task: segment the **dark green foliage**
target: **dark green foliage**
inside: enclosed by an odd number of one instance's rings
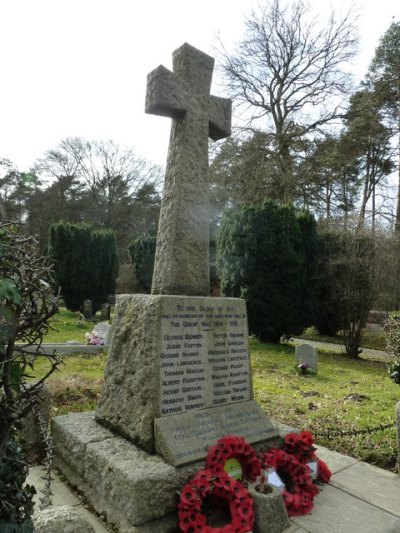
[[[0,531],[3,533],[30,533],[34,531],[32,520],[31,516],[33,512],[33,503],[32,499],[36,491],[34,487],[29,485],[24,486],[28,472],[28,466],[24,459],[22,450],[14,438],[8,441],[5,455],[0,462]]]
[[[318,277],[317,291],[318,311],[314,321],[314,325],[318,330],[321,335],[335,336],[340,329],[342,324],[338,304],[333,286],[331,275],[333,274],[330,266],[330,262],[333,257],[339,257],[341,253],[339,233],[326,231],[319,235]],[[331,273],[328,277],[328,269]]]
[[[50,226],[48,247],[49,255],[54,259],[55,276],[57,284],[61,287],[61,292],[67,308],[71,310],[78,310],[82,305],[84,299],[92,299],[94,313],[107,299],[108,295],[115,291],[115,281],[118,274],[118,262],[115,245],[115,234],[110,230],[94,230],[91,226],[83,224],[73,224],[61,222]]]
[[[146,293],[150,293],[153,273],[156,245],[156,236],[152,235],[144,235],[144,236],[137,238],[128,248],[132,263],[135,271],[136,277],[140,291]]]
[[[221,290],[224,295],[247,299],[249,327],[250,332],[263,340],[278,341],[283,334],[299,334],[310,323],[310,316],[313,306],[311,299],[313,292],[311,286],[314,273],[311,265],[315,248],[315,223],[310,215],[302,215],[298,221],[294,208],[289,206],[281,206],[269,201],[259,206],[247,206],[225,212],[217,240],[217,268],[221,281]],[[307,245],[308,235],[313,242]],[[303,301],[308,298],[307,304]]]

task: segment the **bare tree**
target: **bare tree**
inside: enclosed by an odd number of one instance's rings
[[[341,116],[340,97],[348,92],[350,87],[350,77],[344,69],[345,64],[355,55],[357,40],[354,24],[350,13],[340,20],[332,13],[326,23],[320,24],[318,19],[310,17],[309,7],[301,0],[294,1],[289,8],[282,6],[279,0],[273,0],[251,14],[246,21],[246,34],[232,55],[223,48],[224,70],[231,95],[234,99],[250,108],[252,126],[261,127],[273,134],[274,148],[278,157],[280,177],[282,181],[282,201],[288,203],[294,201],[295,183],[293,167],[294,156],[299,142],[312,132],[319,131],[324,125]],[[267,128],[259,122],[266,119]]]
[[[37,172],[56,181],[60,205],[66,207],[67,215],[62,217],[65,210],[60,207],[58,219],[70,220],[72,203],[81,207],[79,220],[91,223],[100,228],[110,228],[116,232],[119,251],[126,250],[128,234],[130,242],[135,235],[134,228],[138,205],[143,206],[146,200],[153,207],[156,188],[162,179],[161,168],[136,154],[133,149],[123,147],[112,141],[89,141],[82,138],[66,138],[53,150],[48,151],[36,165]]]

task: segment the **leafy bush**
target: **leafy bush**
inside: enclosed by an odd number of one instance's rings
[[[24,459],[23,451],[14,437],[8,441],[4,457],[0,461],[0,531],[3,533],[30,533],[34,531],[32,519],[33,509],[34,504],[32,500],[36,491],[34,487],[30,485],[24,485],[28,472],[28,466]]]
[[[400,312],[394,312],[385,322],[384,327],[386,346],[386,350],[389,355],[393,356],[393,360],[388,365],[388,372],[391,378],[395,383],[400,385]]]
[[[224,295],[243,298],[247,300],[249,329],[251,333],[263,340],[278,341],[283,334],[299,334],[304,328],[312,323],[312,318],[315,271],[311,263],[315,261],[316,247],[315,223],[311,215],[303,215],[300,222],[293,207],[281,206],[269,201],[260,206],[248,206],[228,211],[224,214],[217,240],[217,268],[221,281],[221,290]]]
[[[26,478],[27,468],[22,452],[16,440],[18,422],[29,412],[35,402],[46,378],[57,368],[58,360],[52,355],[45,355],[48,361],[46,373],[33,384],[27,386],[28,375],[27,369],[32,370],[51,317],[57,310],[57,300],[50,289],[51,279],[51,267],[47,258],[36,255],[37,243],[33,237],[20,234],[15,225],[7,222],[0,222],[0,532],[29,532],[33,530],[31,519],[33,487],[23,487]],[[28,353],[24,345],[36,346],[36,353]]]
[[[140,291],[146,293],[150,293],[151,289],[156,247],[156,237],[153,235],[145,235],[136,239],[128,248],[129,253],[135,272]]]
[[[88,299],[92,300],[94,313],[99,309],[101,304],[107,300],[108,295],[115,291],[115,285],[118,272],[118,262],[115,241],[115,234],[110,230],[94,230],[91,226],[83,224],[73,224],[60,222],[51,226],[49,232],[48,252],[54,261],[55,277],[56,282],[61,288],[62,294],[66,307],[73,311],[79,310],[84,300]]]

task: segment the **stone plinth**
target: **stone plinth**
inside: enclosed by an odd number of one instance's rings
[[[233,298],[192,297],[159,295],[118,295],[103,392],[96,416],[97,421],[151,453],[156,449],[176,465],[206,457],[206,446],[226,434],[228,428],[252,442],[258,442],[277,435],[272,425],[253,399],[252,383],[248,347],[247,319],[245,301]],[[212,431],[194,442],[181,439],[182,434],[197,431],[197,415],[206,417],[212,425]],[[237,406],[237,421],[232,425],[232,406]],[[161,440],[158,447],[154,437],[154,424]],[[178,447],[181,459],[167,451]],[[257,431],[248,424],[252,420],[257,422]],[[221,414],[221,407],[227,407],[226,416]],[[175,433],[169,427],[178,428]]]
[[[105,513],[109,522],[118,524],[121,529],[142,532],[169,532],[172,525],[177,526],[176,508],[178,500],[178,493],[184,484],[204,465],[197,463],[178,469],[168,465],[159,455],[150,455],[126,440],[117,436],[94,421],[94,413],[74,413],[53,418],[52,432],[56,457],[56,464],[68,478],[71,483],[83,492],[98,513]],[[138,529],[128,529],[134,527]]]

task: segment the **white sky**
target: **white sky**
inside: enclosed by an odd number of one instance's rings
[[[146,74],[162,63],[171,69],[171,53],[185,41],[213,56],[217,32],[228,46],[241,36],[243,18],[258,2],[250,0],[0,0],[0,157],[8,157],[22,170],[28,170],[31,164],[47,150],[55,147],[60,140],[68,136],[80,136],[89,139],[111,139],[124,145],[133,146],[137,153],[161,165],[165,164],[169,133],[169,119],[144,114]],[[360,55],[354,66],[354,72],[362,78],[379,40],[394,18],[400,20],[400,0],[359,0]],[[330,10],[331,0],[309,0],[317,15]],[[333,5],[340,12],[355,4],[355,0],[336,0]],[[213,87],[214,94],[222,95],[221,89]]]

